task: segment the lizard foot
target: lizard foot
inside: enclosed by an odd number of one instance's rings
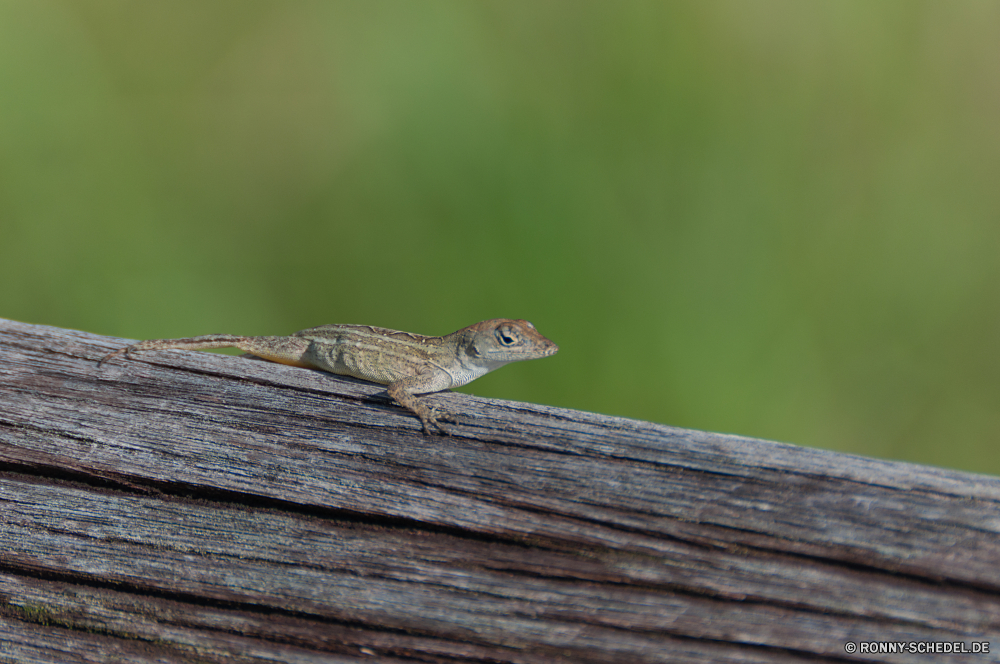
[[[451,415],[444,411],[439,411],[436,407],[426,408],[425,412],[418,413],[422,423],[424,434],[431,435],[434,433],[431,429],[432,426],[437,428],[441,435],[450,436],[451,432],[442,424],[440,420],[452,420]]]

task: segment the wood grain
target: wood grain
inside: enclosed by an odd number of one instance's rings
[[[542,406],[445,393],[427,398],[460,416],[452,437],[424,436],[415,417],[389,402],[383,387],[333,375],[234,357],[179,351],[150,352],[98,367],[96,360],[125,341],[0,319],[0,662],[689,662],[1000,661],[1000,479]],[[989,654],[849,654],[845,643],[990,642]]]

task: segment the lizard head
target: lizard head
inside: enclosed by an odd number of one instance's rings
[[[530,322],[524,320],[504,319],[494,319],[475,324],[462,330],[466,354],[478,364],[494,368],[510,362],[540,358],[555,354],[559,349],[557,345],[540,334]]]

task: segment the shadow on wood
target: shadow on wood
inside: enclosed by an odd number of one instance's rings
[[[226,356],[182,351],[150,352],[97,367],[97,359],[125,343],[119,339],[0,320],[0,662],[535,662],[1000,662],[1000,479],[547,407],[446,393],[425,398],[459,415],[454,437],[423,436],[417,419],[389,402],[383,387],[319,372]],[[989,642],[988,655],[925,654],[934,642],[955,642],[969,650]],[[901,644],[901,654],[866,653],[872,642]]]

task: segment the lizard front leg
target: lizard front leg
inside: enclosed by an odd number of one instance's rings
[[[417,398],[416,394],[447,389],[448,385],[435,389],[427,389],[427,376],[419,375],[395,381],[387,386],[388,395],[395,401],[412,412],[420,419],[424,433],[428,435],[432,434],[431,426],[436,427],[443,435],[450,435],[449,431],[440,423],[439,418],[450,419],[450,415],[429,406],[424,402]]]

